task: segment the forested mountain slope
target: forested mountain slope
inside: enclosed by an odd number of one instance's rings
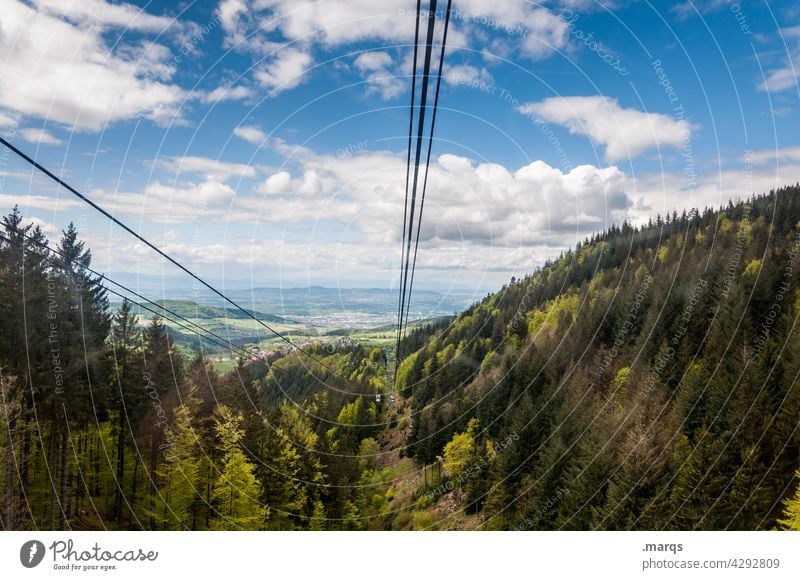
[[[399,386],[409,399],[414,417],[408,452],[424,464],[443,455],[451,483],[429,495],[431,516],[447,528],[449,515],[436,506],[444,496],[457,495],[459,508],[480,513],[483,524],[491,528],[583,529],[592,528],[760,529],[774,527],[784,508],[782,500],[796,488],[795,473],[800,463],[800,384],[800,340],[797,323],[800,306],[800,189],[792,187],[716,211],[669,216],[640,229],[624,225],[592,239],[528,277],[512,282],[459,316],[450,327],[437,329],[426,339],[412,337],[399,370]]]

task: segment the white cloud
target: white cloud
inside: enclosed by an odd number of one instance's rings
[[[681,148],[684,141],[691,138],[691,125],[685,120],[677,120],[664,114],[643,112],[636,109],[622,108],[615,99],[601,96],[589,97],[553,97],[537,103],[526,103],[517,108],[519,112],[529,116],[537,123],[555,123],[567,127],[571,133],[586,135],[596,144],[606,146],[605,159],[612,162],[634,157],[650,149],[668,147]]]
[[[239,45],[245,42],[248,32],[246,25],[246,16],[248,12],[248,8],[245,0],[222,0],[217,9],[217,14],[223,29],[226,33],[226,46],[231,47]]]
[[[464,64],[446,67],[443,77],[446,83],[456,86],[459,85],[469,85],[476,82],[481,83],[488,86],[493,84],[494,80],[486,68],[478,68],[471,65]]]
[[[243,43],[242,48],[260,51],[263,47],[264,37],[274,36],[276,31],[289,41],[305,40],[330,47],[366,40],[383,39],[401,40],[413,36],[413,20],[410,26],[399,26],[401,10],[413,11],[416,4],[411,0],[383,0],[379,3],[369,0],[326,0],[324,8],[315,3],[297,3],[290,0],[224,0],[218,9],[223,28],[227,32],[229,45]]]
[[[554,51],[565,46],[567,42],[568,26],[564,19],[558,17],[558,13],[525,0],[508,0],[501,2],[482,0],[460,0],[458,7],[460,12],[467,15],[466,23],[470,29],[477,29],[483,32],[496,31],[498,35],[509,47],[518,49],[522,55],[532,59],[540,59],[551,55]]]
[[[405,160],[403,155],[384,151],[367,151],[336,159],[301,148],[297,153],[298,169],[276,172],[259,187],[261,195],[240,195],[203,208],[192,202],[193,193],[153,198],[145,195],[111,204],[113,196],[105,202],[115,212],[127,212],[150,221],[174,223],[203,220],[213,215],[216,223],[225,228],[225,242],[206,237],[200,246],[179,238],[165,248],[172,254],[210,269],[215,264],[235,269],[255,268],[267,277],[280,270],[282,277],[352,281],[362,279],[395,281],[399,257]],[[463,277],[459,285],[480,284],[485,275],[494,280],[533,270],[537,264],[599,228],[623,219],[632,203],[624,192],[630,182],[618,168],[577,167],[567,174],[538,161],[515,170],[454,155],[442,155],[432,163],[417,269],[421,282],[427,275],[441,280],[441,270],[448,270],[448,279]],[[154,258],[133,245],[124,252],[148,262]],[[234,225],[241,223],[254,224],[253,235]],[[275,232],[290,231],[294,234],[276,239]],[[155,202],[162,210],[152,213]]]
[[[175,175],[190,174],[202,175],[208,178],[224,182],[232,178],[255,177],[256,169],[250,165],[223,161],[197,156],[185,156],[183,157],[170,157],[160,158],[156,161],[156,165],[169,171],[173,171]]]
[[[555,3],[556,5],[568,9],[583,11],[590,11],[613,10],[618,7],[618,1],[602,0],[561,0]]]
[[[268,194],[286,194],[291,192],[291,185],[292,179],[291,174],[287,171],[281,171],[270,176],[257,190],[259,193]]]
[[[235,87],[222,86],[217,88],[202,96],[201,99],[206,103],[216,103],[226,101],[240,100],[248,98],[252,95],[252,90],[248,87],[240,85]]]
[[[684,209],[726,206],[729,200],[743,200],[754,194],[762,194],[796,182],[800,171],[800,159],[790,160],[779,165],[759,163],[757,154],[752,158],[744,158],[737,166],[700,176],[693,187],[687,187],[687,178],[682,172],[674,173],[659,173],[639,176],[631,180],[630,196],[637,201],[628,216],[636,223],[644,223],[657,213],[663,215],[674,210],[680,212]]]
[[[413,41],[416,3],[412,0],[325,0],[324,9],[317,3],[297,3],[291,0],[222,0],[216,12],[226,36],[225,45],[261,58],[275,54],[279,57],[257,70],[256,77],[268,88],[281,87],[284,91],[297,85],[296,81],[286,83],[286,79],[295,79],[312,63],[315,50],[327,51],[333,48],[365,42],[380,45],[396,45]],[[483,0],[462,0],[452,20],[447,43],[451,48],[468,46],[474,42],[485,46],[489,37],[491,46],[499,52],[517,54],[530,59],[543,59],[567,44],[568,25],[552,11],[525,0],[506,0],[502,2],[487,2]],[[385,98],[392,98],[401,92],[401,83],[392,77],[399,76],[383,58],[384,62],[366,57],[357,63],[360,72],[366,72],[375,92]],[[442,24],[439,20],[437,39],[440,38]],[[292,48],[281,48],[278,39]],[[281,57],[281,52],[292,51]]]
[[[52,197],[23,193],[18,195],[0,194],[0,206],[10,208],[18,204],[22,207],[27,208],[40,209],[49,212],[56,212],[63,211],[80,207],[83,203],[74,198]]]
[[[513,172],[497,164],[479,163],[457,155],[443,155],[432,162],[421,240],[435,246],[467,243],[509,248],[551,242],[576,229],[576,223],[586,233],[617,219],[623,219],[632,202],[625,194],[627,177],[617,168],[577,167],[567,174],[538,160]],[[364,237],[365,242],[390,247],[400,240],[402,225],[396,217],[402,215],[405,159],[402,154],[374,151],[333,159],[302,149],[295,157],[302,169],[295,177],[287,169],[270,176],[258,189],[259,193],[288,196],[269,200],[268,207],[247,198],[236,200],[239,207],[250,207],[249,218],[263,222],[282,223],[324,218],[349,224]]]
[[[270,195],[283,195],[314,196],[319,195],[323,189],[322,181],[317,170],[310,169],[303,172],[302,178],[293,179],[288,171],[281,171],[272,175],[260,186],[255,190],[260,193]]]
[[[759,90],[766,92],[779,92],[796,87],[798,83],[797,76],[797,72],[792,63],[786,66],[772,71],[762,82],[759,86]]]
[[[31,225],[35,228],[37,227],[41,229],[45,234],[56,235],[60,234],[60,229],[56,225],[41,219],[37,217],[28,217],[23,221]]]
[[[378,93],[384,99],[392,99],[402,94],[406,90],[407,78],[399,78],[397,74],[391,71],[394,67],[394,61],[389,53],[384,51],[372,51],[359,54],[354,61],[355,66],[368,83],[367,93]]]
[[[108,210],[154,223],[210,223],[202,247],[174,234],[168,241],[168,250],[180,259],[190,259],[205,269],[214,265],[254,267],[268,277],[280,270],[283,277],[354,281],[367,276],[372,280],[395,281],[402,225],[405,169],[404,154],[370,149],[335,157],[277,141],[275,148],[291,156],[293,165],[273,173],[250,192],[239,186],[239,195],[219,177],[171,183],[163,179],[151,183],[140,193],[91,192]],[[722,172],[699,176],[690,188],[683,172],[630,176],[615,166],[601,167],[583,165],[564,172],[539,160],[514,168],[447,153],[432,160],[418,263],[419,275],[440,279],[442,269],[471,283],[485,275],[493,280],[532,271],[537,265],[597,231],[626,219],[641,223],[660,212],[725,204],[729,198],[744,197],[795,181],[800,169],[800,153],[791,148],[777,152],[757,152]],[[197,174],[208,173],[212,160],[186,161]],[[151,260],[145,249],[132,246],[123,251],[142,260]],[[787,161],[778,167],[769,163],[777,155]],[[224,240],[213,239],[224,231]]]
[[[276,51],[274,60],[268,65],[260,68],[253,74],[257,81],[266,88],[271,89],[271,94],[274,95],[297,86],[304,80],[306,73],[312,62],[311,56],[300,50],[290,47],[285,47]]]
[[[781,29],[781,34],[786,43],[790,45],[788,51],[783,60],[783,65],[769,72],[759,85],[759,90],[766,92],[779,92],[791,89],[798,90],[798,76],[800,73],[800,26]]]
[[[75,15],[74,11],[54,8],[58,2],[45,2],[46,9],[38,11],[17,0],[6,0],[0,18],[0,52],[3,56],[3,73],[0,77],[0,105],[26,115],[43,118],[82,130],[101,130],[106,123],[144,117],[163,124],[175,118],[186,95],[180,87],[166,82],[174,70],[168,61],[169,51],[161,45],[146,41],[135,44],[123,43],[112,51],[103,40],[104,27],[70,23],[52,15],[47,10]],[[109,24],[108,20],[134,9],[128,5],[114,5],[98,4],[98,24]],[[130,18],[132,24],[142,21],[144,28],[157,28],[163,24],[161,20],[155,22],[143,17]],[[85,10],[93,10],[92,6],[86,5]],[[83,6],[76,2],[71,8]]]
[[[103,0],[92,0],[88,2],[84,0],[33,0],[37,8],[42,12],[65,19],[76,25],[86,27],[94,25],[119,27],[132,31],[153,32],[157,33],[181,26],[176,20],[170,17],[151,15],[135,5],[123,3],[110,3]]]
[[[754,165],[764,165],[769,163],[782,162],[800,162],[800,146],[793,146],[784,148],[770,149],[755,151],[751,154],[745,156],[742,160],[746,163],[748,161]]]
[[[157,200],[171,200],[175,198],[182,200],[188,200],[204,207],[230,201],[235,195],[235,191],[227,185],[210,177],[204,181],[197,184],[191,183],[183,187],[165,185],[155,181],[148,185],[145,191],[145,195],[153,197]]]
[[[21,138],[29,143],[37,145],[59,145],[63,143],[63,141],[56,137],[46,130],[39,128],[23,128],[18,133]]]
[[[0,112],[0,127],[8,127],[16,125],[17,121],[12,117],[4,113]]]
[[[250,126],[238,126],[233,130],[234,135],[244,140],[257,145],[261,145],[265,143],[268,138],[265,132],[258,127]]]
[[[730,4],[728,0],[689,0],[685,2],[673,5],[670,10],[680,20],[686,20],[696,15],[703,15],[718,11]]]
[[[362,70],[371,71],[385,69],[389,68],[394,63],[392,58],[386,51],[370,51],[359,54],[355,60],[356,67]]]
[[[185,223],[218,217],[235,198],[236,193],[230,186],[210,177],[199,183],[191,182],[169,185],[156,180],[148,184],[143,193],[113,192],[97,189],[90,192],[90,196],[103,204],[104,208],[114,213],[136,216],[154,223]]]

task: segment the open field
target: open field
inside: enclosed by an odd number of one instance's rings
[[[272,329],[298,344],[331,343],[347,337],[367,347],[394,349],[395,336],[396,296],[388,292],[379,292],[380,298],[368,297],[360,290],[341,290],[314,288],[299,290],[259,289],[251,292],[260,299],[251,312]],[[271,351],[285,346],[286,342],[243,313],[214,304],[201,304],[195,301],[175,298],[156,302],[186,318],[190,323],[182,322],[185,326],[199,326],[219,336],[218,342],[229,343],[247,350]],[[166,318],[165,323],[182,352],[190,356],[202,349],[209,357],[218,371],[225,372],[234,368],[236,358],[228,349],[207,340],[200,340],[197,335]],[[421,292],[423,298],[416,302],[418,319],[409,325],[410,329],[432,319],[451,314],[447,309],[466,306],[470,299],[466,296],[445,296],[432,292]],[[139,313],[141,325],[146,324],[153,314],[143,310]],[[271,314],[270,309],[277,307],[282,294],[286,299],[281,306],[281,315]]]

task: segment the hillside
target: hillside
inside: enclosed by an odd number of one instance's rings
[[[464,526],[462,511],[479,514],[481,525],[494,529],[770,529],[783,511],[782,500],[795,489],[800,449],[797,426],[800,419],[800,340],[796,325],[800,307],[800,188],[794,186],[723,209],[668,216],[639,229],[625,224],[595,237],[523,279],[515,280],[458,316],[451,325],[411,341],[398,371],[398,387],[405,394],[414,419],[407,450],[420,464],[432,464],[443,456],[446,487],[433,487],[422,504],[429,519],[442,528]]]
[[[190,300],[173,300],[163,299],[154,301],[158,304],[182,316],[197,319],[218,319],[249,320],[251,315],[255,316],[261,320],[267,322],[277,322],[290,324],[294,322],[282,317],[253,310],[243,312],[230,307],[226,308],[214,306],[202,305]]]

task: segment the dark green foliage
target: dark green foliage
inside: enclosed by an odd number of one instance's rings
[[[794,186],[724,208],[662,218],[640,229],[624,224],[597,235],[525,279],[515,280],[465,311],[446,328],[431,329],[431,336],[401,363],[399,377],[415,414],[408,453],[424,463],[433,461],[453,435],[463,431],[470,417],[478,417],[493,441],[512,433],[520,439],[493,459],[487,478],[483,514],[489,528],[640,529],[770,529],[781,516],[781,502],[800,460],[798,437],[798,316],[800,312],[800,187]]]

